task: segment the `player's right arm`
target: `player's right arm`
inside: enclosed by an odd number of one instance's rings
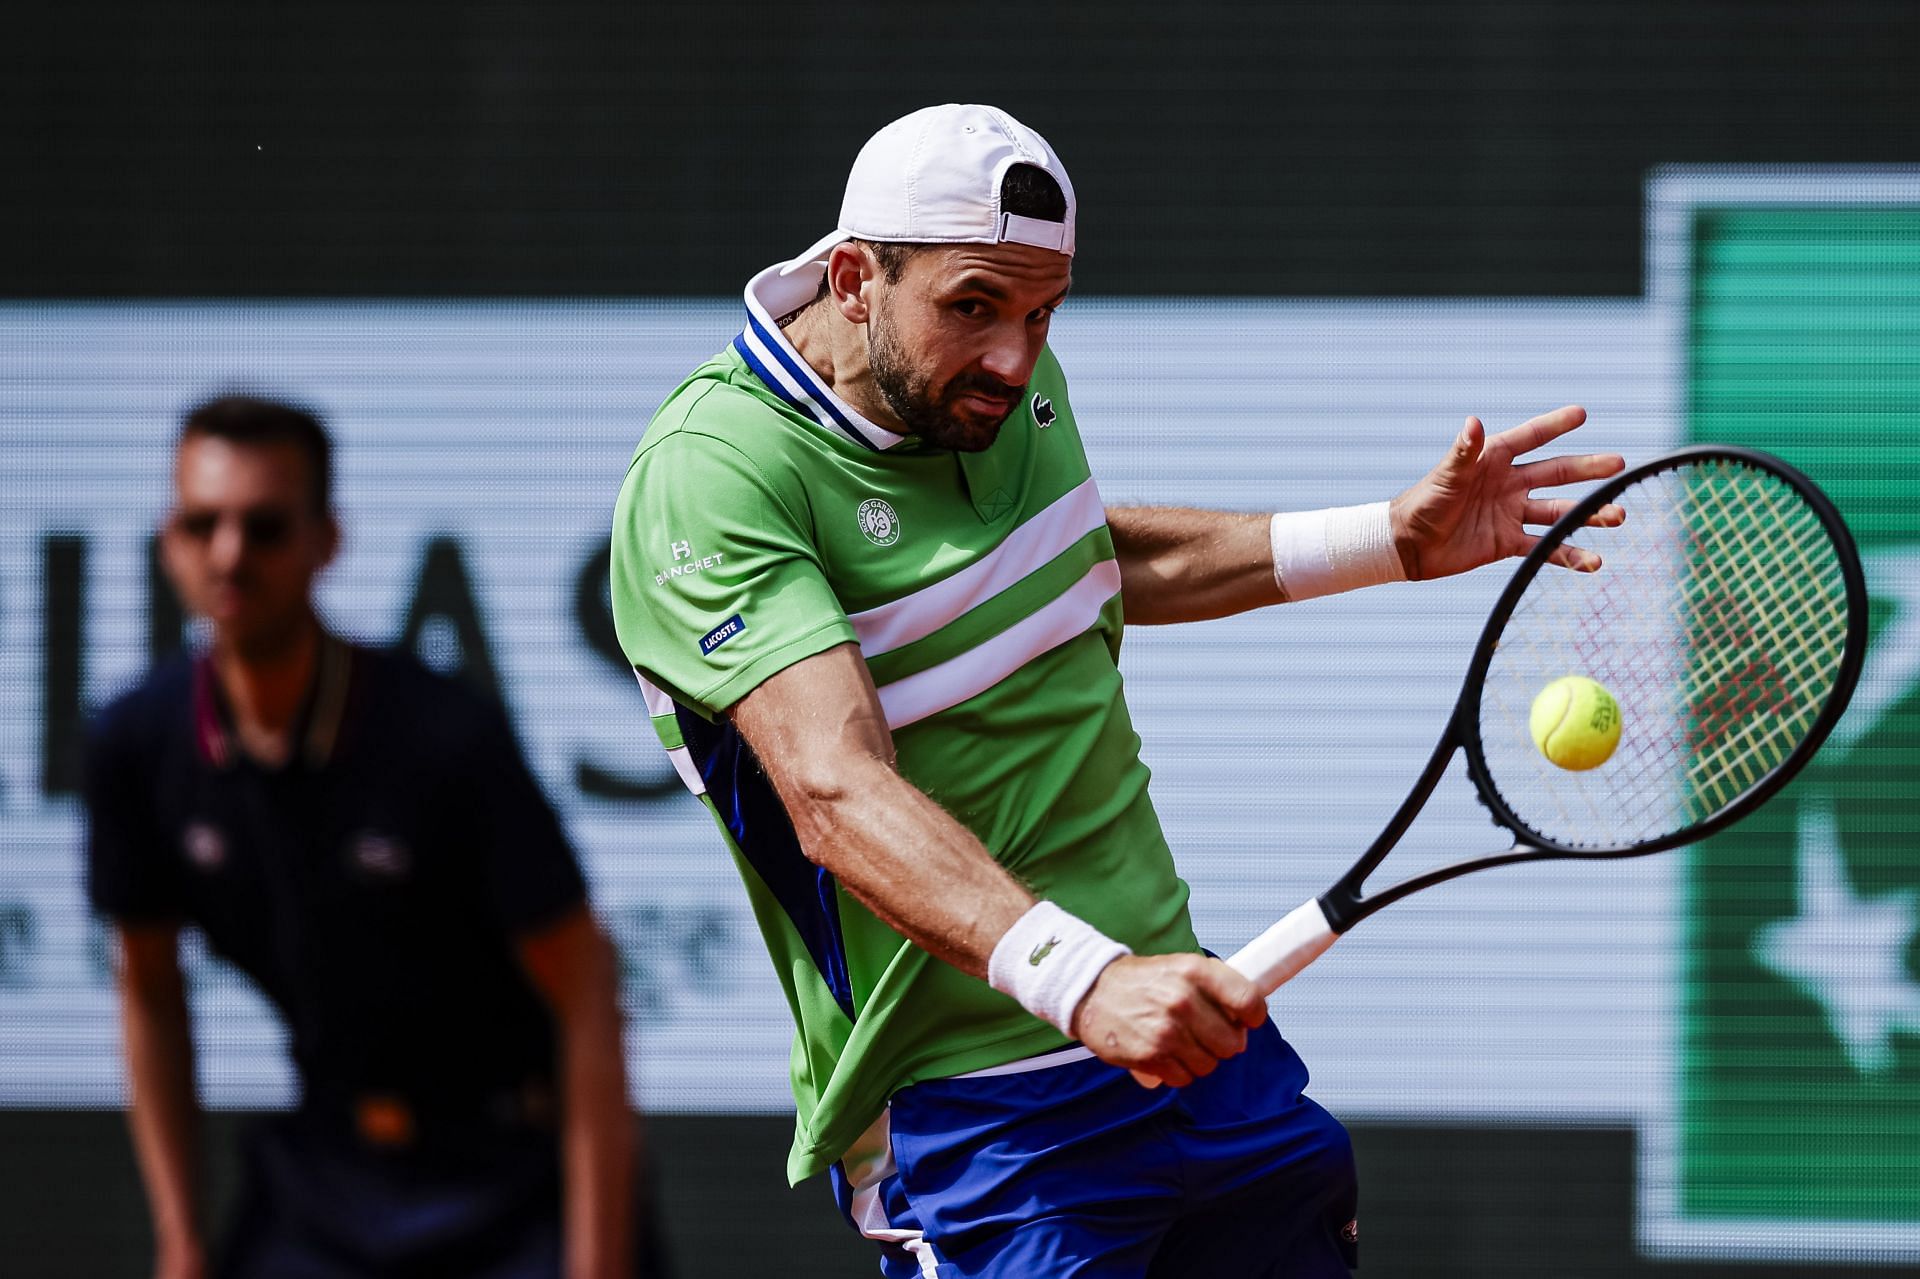
[[[866,665],[855,644],[843,644],[785,667],[748,692],[728,713],[772,780],[806,855],[897,932],[938,958],[984,980],[996,946],[1036,904],[1034,898],[965,827],[895,770],[892,740]],[[1194,954],[1143,957],[1126,955],[1109,962],[1070,1015],[1071,1032],[1105,1061],[1184,1085],[1245,1048],[1247,1030],[1266,1018],[1265,1002],[1250,982],[1218,960]]]
[[[156,1279],[198,1279],[205,1274],[205,1251],[200,1226],[196,1171],[198,1110],[195,1094],[194,1050],[177,947],[178,926],[167,924],[121,925],[117,929],[120,955],[119,978],[123,1041],[129,1080],[129,1126],[153,1221]]]
[[[622,649],[649,680],[706,719],[730,718],[770,778],[806,855],[891,928],[936,957],[1001,989],[1109,1061],[1184,1083],[1244,1046],[1243,1026],[1259,1025],[1266,1011],[1254,987],[1225,965],[1198,955],[1107,959],[1124,948],[1054,908],[1042,909],[969,830],[895,770],[892,737],[854,632],[821,563],[814,526],[818,489],[788,451],[747,447],[766,430],[793,430],[730,392],[708,390],[700,400],[663,410],[634,461],[616,507],[611,554],[612,601]],[[1011,964],[1017,942],[1036,928],[1047,930]],[[675,415],[709,424],[707,429],[672,429]],[[990,962],[1003,939],[1009,942],[995,976]]]

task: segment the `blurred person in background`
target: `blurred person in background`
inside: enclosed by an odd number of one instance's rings
[[[163,530],[164,567],[185,606],[210,626],[206,652],[172,658],[98,716],[87,744],[88,890],[116,935],[133,1142],[153,1217],[157,1276],[359,1276],[588,1277],[656,1274],[657,1237],[634,1210],[638,1119],[628,1110],[614,952],[591,914],[573,849],[525,765],[500,708],[400,654],[359,647],[329,633],[315,614],[312,588],[341,541],[331,504],[330,440],[313,415],[283,403],[231,395],[192,409],[177,442],[174,507]],[[184,925],[253,980],[284,1019],[300,1088],[292,1111],[264,1118],[246,1138],[241,1203],[217,1254],[204,1236],[197,1169],[195,1055],[179,949]]]

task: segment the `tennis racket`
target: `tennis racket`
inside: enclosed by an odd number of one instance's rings
[[[1861,669],[1867,637],[1868,596],[1857,550],[1836,508],[1807,477],[1769,454],[1710,444],[1683,449],[1633,468],[1600,485],[1550,528],[1519,566],[1484,627],[1451,718],[1423,773],[1372,846],[1327,891],[1289,914],[1226,961],[1270,995],[1357,923],[1413,893],[1489,867],[1552,859],[1610,859],[1652,854],[1704,838],[1749,814],[1784,787],[1819,749],[1848,703]],[[1513,838],[1510,848],[1439,867],[1370,893],[1364,886],[1425,804],[1457,750],[1493,821]],[[1620,703],[1624,729],[1613,756],[1591,771],[1571,772],[1552,765],[1534,746],[1528,724],[1532,700],[1547,683],[1563,675],[1586,675],[1606,686]],[[1608,501],[1627,509],[1626,524],[1581,538],[1604,556],[1597,574],[1547,567],[1546,559]]]

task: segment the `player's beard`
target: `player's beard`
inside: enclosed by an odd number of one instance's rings
[[[916,368],[896,331],[883,318],[884,313],[876,310],[868,325],[868,360],[875,384],[893,414],[912,435],[935,447],[962,452],[982,452],[994,443],[1005,420],[1017,409],[1022,390],[984,373],[956,375],[938,394],[933,389],[931,376]],[[958,414],[952,405],[970,392],[1007,400],[1009,410],[994,420]]]

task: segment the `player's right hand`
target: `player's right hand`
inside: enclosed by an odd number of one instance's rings
[[[1075,1036],[1102,1060],[1180,1087],[1211,1073],[1221,1061],[1246,1049],[1248,1029],[1261,1025],[1268,1015],[1264,998],[1250,981],[1218,959],[1197,954],[1122,957],[1107,966],[1074,1013],[1072,1024]]]

